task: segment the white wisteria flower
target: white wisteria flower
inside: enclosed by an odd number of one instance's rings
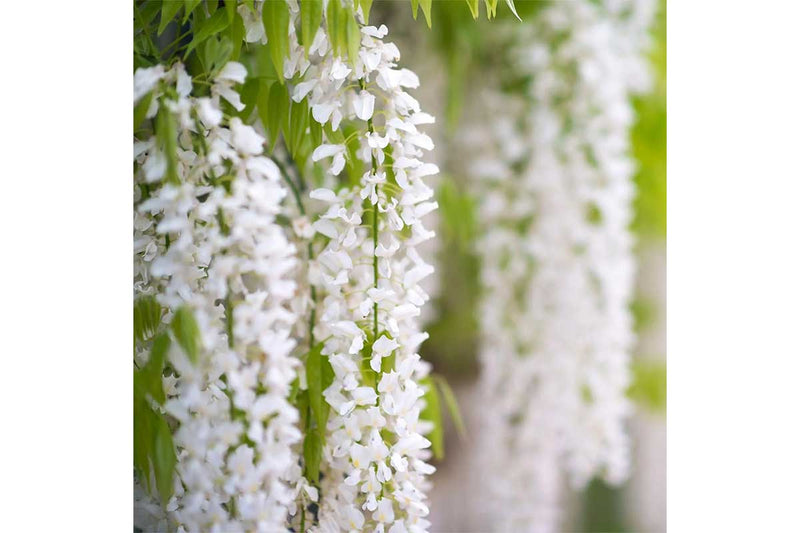
[[[135,141],[136,183],[134,233],[134,288],[136,295],[153,294],[167,311],[167,323],[182,308],[189,309],[198,326],[200,347],[195,363],[173,342],[168,358],[174,374],[164,378],[167,397],[164,409],[177,426],[173,439],[177,450],[175,489],[164,516],[155,516],[156,522],[137,524],[147,530],[166,528],[190,531],[276,531],[285,528],[287,512],[301,489],[313,500],[317,495],[314,488],[298,485],[296,446],[301,439],[297,409],[287,401],[299,362],[292,354],[296,341],[290,336],[297,317],[287,306],[295,294],[296,251],[276,221],[285,193],[277,165],[263,154],[264,138],[238,118],[226,119],[219,106],[220,95],[237,108],[242,104],[233,86],[243,82],[247,71],[239,63],[227,63],[213,81],[211,98],[192,98],[192,82],[179,63],[166,72],[162,66],[137,71],[135,75],[136,97],[152,91],[157,112],[175,120],[177,143],[176,179],[168,179],[168,161],[153,138]],[[147,511],[147,499],[138,500],[136,508]],[[153,513],[137,512],[144,520]]]
[[[333,371],[333,382],[322,392],[331,409],[323,452],[318,519],[310,528],[322,532],[348,530],[383,531],[394,533],[426,531],[429,526],[425,494],[434,468],[425,462],[430,458],[430,442],[424,436],[433,426],[420,418],[425,392],[418,382],[430,369],[416,351],[427,336],[419,326],[420,307],[430,298],[418,284],[433,271],[414,248],[434,234],[423,225],[422,217],[438,207],[422,178],[438,173],[437,166],[421,161],[424,151],[433,149],[433,141],[416,126],[433,122],[432,116],[422,113],[418,103],[405,89],[420,85],[414,73],[397,67],[398,47],[380,40],[388,33],[386,27],[362,26],[358,56],[347,60],[335,54],[325,31],[319,30],[309,48],[308,63],[283,73],[303,76],[291,89],[294,102],[307,101],[313,120],[331,128],[310,158],[316,163],[329,161],[325,187],[314,189],[307,196],[316,215],[312,223],[319,249],[308,273],[317,298],[314,338],[323,339],[322,356],[327,358]],[[358,132],[346,139],[340,129],[344,123]],[[304,51],[295,42],[291,57],[305,57]]]
[[[556,2],[544,9],[534,23],[507,33],[515,39],[509,46],[513,75],[530,79],[526,95],[518,99],[506,94],[485,96],[486,112],[464,140],[472,156],[466,170],[478,182],[479,216],[485,230],[478,245],[482,258],[483,301],[481,306],[483,422],[479,454],[482,465],[475,474],[487,482],[484,508],[494,531],[558,531],[560,526],[560,496],[563,473],[577,489],[596,476],[617,484],[627,477],[629,446],[624,424],[631,410],[625,395],[629,380],[628,365],[633,335],[628,305],[632,292],[634,265],[630,230],[633,166],[629,153],[629,132],[633,118],[629,95],[646,87],[647,69],[643,52],[655,3],[650,0],[623,3],[609,0],[601,2]]]

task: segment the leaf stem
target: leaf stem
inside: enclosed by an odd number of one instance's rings
[[[378,236],[378,207],[376,202],[372,210],[372,229],[373,251],[373,268],[374,282],[373,286],[377,289],[379,276],[378,269],[378,258],[377,254]],[[378,334],[378,302],[373,303],[373,342],[377,340]],[[371,152],[371,162],[373,175],[377,170],[377,162],[373,152]],[[370,133],[374,133],[374,127],[371,117],[368,121],[368,129]],[[376,195],[378,186],[376,183]]]

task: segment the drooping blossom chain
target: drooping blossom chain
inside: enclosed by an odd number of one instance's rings
[[[480,182],[481,218],[485,232],[478,247],[483,256],[482,351],[482,390],[486,407],[481,438],[482,479],[488,480],[487,514],[495,531],[556,531],[559,527],[562,471],[576,488],[597,475],[614,484],[626,479],[629,465],[629,445],[624,423],[631,410],[625,395],[633,333],[628,307],[635,272],[630,229],[633,163],[629,155],[629,130],[633,120],[630,94],[647,87],[647,66],[642,55],[654,6],[650,0],[634,2],[555,2],[541,13],[533,25],[519,28],[511,57],[516,73],[530,78],[528,93],[520,100],[503,95],[499,101],[488,100],[488,117],[494,117],[493,129],[473,146],[484,154],[473,163],[471,172]]]
[[[170,112],[177,122],[177,179],[169,180],[167,158],[154,137],[135,141],[135,221],[134,287],[136,294],[153,294],[167,311],[166,323],[181,306],[190,309],[201,333],[200,354],[194,364],[174,342],[169,355],[171,374],[163,379],[167,398],[164,409],[178,425],[173,437],[177,450],[175,489],[164,515],[154,517],[157,522],[136,524],[147,530],[160,529],[195,531],[277,531],[285,528],[288,508],[295,496],[288,482],[298,461],[293,449],[300,440],[297,410],[287,401],[298,360],[290,355],[296,343],[290,336],[296,317],[286,305],[295,295],[295,250],[276,221],[285,193],[276,164],[263,155],[264,137],[238,119],[224,116],[219,99],[224,98],[238,111],[244,107],[234,86],[244,82],[246,71],[242,65],[231,61],[215,75],[209,97],[192,97],[193,82],[179,62],[167,70],[160,65],[135,72],[135,101],[152,92],[148,118]],[[141,498],[138,511],[147,511],[147,499]],[[158,513],[138,512],[143,519]]]
[[[292,92],[295,103],[307,98],[313,119],[331,129],[312,156],[313,161],[328,161],[326,187],[312,190],[308,201],[317,214],[312,226],[322,246],[311,265],[310,280],[318,292],[314,337],[324,342],[322,353],[330,361],[335,377],[323,394],[331,409],[324,446],[318,522],[311,529],[328,532],[350,530],[405,532],[427,530],[426,476],[435,470],[428,463],[430,442],[422,435],[432,428],[419,418],[425,392],[418,382],[430,370],[416,351],[427,336],[419,326],[420,309],[429,298],[418,283],[434,269],[423,261],[414,247],[433,236],[420,219],[437,206],[422,178],[439,172],[436,166],[422,162],[423,151],[434,148],[431,139],[416,127],[434,121],[403,88],[416,88],[420,81],[412,72],[395,66],[400,54],[396,46],[382,41],[387,29],[362,25],[358,57],[347,62],[333,52],[327,32],[320,30],[309,47],[309,60],[305,60],[299,45],[289,52],[295,60],[283,74],[303,76]],[[341,124],[354,126],[356,133],[344,137]],[[338,185],[346,166],[351,183]]]

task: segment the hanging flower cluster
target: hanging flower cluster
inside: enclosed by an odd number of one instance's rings
[[[487,408],[481,439],[484,478],[489,480],[489,515],[496,531],[556,531],[559,526],[559,496],[562,472],[566,472],[573,487],[583,487],[595,474],[614,484],[628,476],[629,446],[624,426],[630,409],[625,393],[629,381],[628,363],[634,335],[628,307],[634,276],[630,224],[633,163],[629,155],[629,132],[633,118],[629,96],[647,85],[647,66],[641,56],[654,7],[650,0],[632,2],[556,2],[544,10],[533,25],[520,29],[511,59],[517,73],[529,77],[528,93],[518,101],[507,96],[487,108],[494,125],[476,129],[483,152],[469,171],[480,181],[481,217],[486,230],[478,247],[483,257],[482,352],[482,386]]]
[[[247,71],[241,64],[229,61],[212,79],[209,97],[192,97],[193,83],[181,64],[138,69],[135,74],[134,101],[150,98],[147,117],[156,120],[158,135],[135,141],[134,287],[136,295],[154,295],[167,312],[163,319],[177,331],[197,330],[197,350],[187,349],[186,344],[173,343],[168,354],[169,372],[163,379],[166,398],[163,408],[176,424],[174,435],[177,458],[174,494],[166,506],[167,515],[154,517],[161,522],[137,524],[147,530],[179,528],[188,531],[276,531],[284,528],[293,495],[289,482],[296,482],[299,474],[293,447],[301,440],[297,409],[287,401],[299,362],[290,355],[296,343],[290,335],[296,317],[286,305],[295,294],[295,249],[276,220],[285,194],[277,165],[263,154],[264,138],[238,118],[227,118],[220,107],[221,97],[239,111],[244,107],[234,87],[244,82]],[[142,497],[138,516],[147,516],[147,501]]]
[[[434,235],[423,226],[422,217],[438,206],[423,178],[439,172],[436,166],[422,161],[423,150],[432,150],[433,142],[417,127],[434,121],[405,90],[420,85],[415,73],[395,66],[400,54],[396,46],[382,41],[387,27],[361,26],[357,56],[346,63],[333,49],[331,35],[319,30],[310,47],[307,61],[301,47],[290,53],[304,79],[292,89],[295,103],[307,99],[313,119],[326,126],[324,142],[311,154],[314,161],[329,161],[326,178],[331,186],[311,191],[310,198],[319,212],[312,225],[318,243],[325,244],[311,264],[310,283],[315,287],[318,301],[314,337],[324,342],[320,352],[328,359],[334,376],[323,393],[331,412],[325,428],[318,531],[362,530],[367,531],[412,532],[427,531],[426,476],[435,470],[428,463],[430,442],[423,436],[431,426],[420,419],[425,391],[418,381],[430,371],[416,351],[428,335],[419,329],[420,308],[430,298],[418,284],[434,270],[417,253],[416,246]],[[336,188],[340,175],[346,167],[351,182]]]

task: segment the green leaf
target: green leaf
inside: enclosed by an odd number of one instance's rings
[[[371,367],[372,346],[374,343],[372,332],[369,332],[362,348],[359,354],[360,358],[361,373],[363,385],[369,387],[376,388],[378,381],[378,374]]]
[[[365,24],[369,24],[369,16],[373,0],[361,0],[360,5],[362,12]]]
[[[227,17],[228,17],[229,23],[233,22],[236,14],[237,14],[236,8],[236,4],[237,4],[236,0],[225,0],[224,4]]]
[[[466,0],[467,3],[471,13],[473,17],[473,19],[477,19],[479,15],[479,7],[478,0]]]
[[[168,334],[165,331],[156,337],[153,343],[147,364],[140,370],[134,370],[134,397],[142,399],[149,408],[149,401],[152,399],[162,406],[166,399],[163,387],[162,374],[170,341]]]
[[[268,108],[268,122],[267,126],[271,137],[271,149],[273,149],[283,128],[283,126],[288,118],[290,100],[286,86],[279,83],[273,83],[269,93]]]
[[[181,7],[183,7],[183,3],[179,0],[164,0],[162,4],[161,13],[161,17],[157,33],[158,37],[162,34],[170,22],[174,19]]]
[[[184,60],[188,57],[191,52],[199,45],[212,36],[219,33],[228,27],[230,23],[225,10],[217,10],[214,14],[202,23],[196,32],[184,55]]]
[[[150,356],[147,364],[145,368],[151,369],[160,376],[164,367],[171,340],[167,332],[161,332],[161,333],[154,338]]]
[[[146,29],[159,11],[161,6],[161,2],[154,0],[138,5],[134,4],[134,29]]]
[[[155,440],[153,452],[153,464],[155,472],[156,484],[161,499],[162,505],[166,505],[173,493],[173,478],[176,461],[176,454],[171,433],[168,424],[163,416],[159,416],[156,427]]]
[[[230,58],[231,61],[238,61],[241,53],[242,44],[246,33],[243,20],[240,14],[236,12],[234,19],[229,28],[229,37],[232,44],[232,52]]]
[[[361,36],[359,25],[350,11],[349,11],[346,23],[346,35],[348,55],[352,63],[355,63],[358,57],[358,53],[360,48]]]
[[[664,360],[642,359],[634,359],[632,366],[633,379],[628,392],[628,396],[642,406],[656,412],[662,412],[666,409],[667,393],[667,371]]]
[[[151,399],[163,405],[165,399],[162,377],[167,352],[171,342],[169,336],[165,331],[155,337],[147,364],[140,370],[134,370],[134,466],[148,491],[151,490],[150,481],[151,464],[155,468],[157,486],[165,504],[172,492],[171,472],[174,468],[174,449],[172,449],[172,463],[167,448],[172,448],[168,427],[161,413],[153,410],[151,406]],[[166,436],[160,434],[166,430]],[[169,443],[165,444],[166,439]]]
[[[189,17],[194,10],[201,2],[201,0],[185,0],[184,3],[185,7],[184,16],[182,22],[184,25],[189,18]]]
[[[444,450],[443,433],[440,402],[437,389],[430,377],[425,377],[419,381],[420,385],[426,390],[424,398],[426,403],[425,409],[420,414],[421,419],[430,421],[433,425],[433,429],[427,436],[431,443],[434,456],[438,459],[444,458]]]
[[[426,22],[429,29],[431,28],[432,24],[431,18],[432,0],[419,0],[423,13],[425,16]]]
[[[289,128],[290,148],[290,152],[294,157],[297,153],[303,138],[305,137],[309,121],[308,101],[305,99],[298,103],[292,102],[290,112]]]
[[[265,1],[262,7],[262,17],[263,23],[267,36],[270,53],[275,70],[278,74],[278,80],[281,84],[285,83],[282,76],[284,59],[289,56],[289,44],[288,40],[289,24],[289,13],[287,4],[282,1]]]
[[[134,110],[134,132],[137,131],[144,121],[146,117],[147,112],[151,104],[153,97],[153,92],[151,91],[141,98],[139,102],[135,105]]]
[[[491,20],[492,18],[496,17],[496,13],[497,5],[498,0],[485,0],[485,4],[487,9],[487,19]]]
[[[463,251],[469,250],[474,241],[477,230],[475,201],[467,191],[460,191],[454,180],[449,177],[443,177],[437,192],[437,197],[440,207],[439,211],[442,222],[441,226],[447,239],[453,241]]]
[[[522,20],[518,14],[514,3],[514,0],[506,0],[506,3],[516,18],[521,22],[522,22]]]
[[[419,0],[411,0],[412,17],[415,21],[417,18],[418,12]]]
[[[300,423],[300,427],[307,428],[310,426],[309,409],[309,396],[307,388],[306,390],[299,391],[296,397],[296,406],[301,418]]]
[[[341,9],[338,0],[329,0],[327,6],[325,15],[328,39],[332,51],[336,54],[337,50],[337,44],[336,40],[338,32],[338,10]]]
[[[305,365],[310,407],[318,428],[324,428],[322,419],[323,417],[322,406],[325,401],[322,392],[322,357],[321,353],[324,343],[320,342],[313,347],[307,354]]]
[[[322,454],[322,440],[317,429],[307,432],[303,445],[303,452],[305,467],[305,474],[306,478],[315,483],[319,483],[319,473]]]
[[[654,324],[657,317],[657,307],[652,301],[640,296],[634,299],[630,302],[629,307],[633,320],[633,325],[635,333],[639,333]]]
[[[320,28],[323,16],[323,6],[321,0],[301,0],[300,10],[301,22],[301,35],[302,43],[304,47],[305,57],[308,58],[309,49],[318,30]]]
[[[269,138],[272,139],[272,133],[269,129],[269,119],[270,115],[269,110],[269,98],[272,82],[268,81],[264,79],[260,79],[260,87],[257,99],[257,109],[258,115]]]
[[[260,90],[261,85],[260,80],[253,78],[247,79],[240,89],[241,100],[245,107],[239,112],[236,113],[243,121],[247,122],[257,104],[257,100]]]
[[[334,54],[340,57],[346,52],[347,14],[341,4],[341,0],[329,0],[326,14],[326,18],[330,43]]]
[[[321,360],[322,377],[321,388],[323,392],[332,384],[335,378],[335,374],[327,356],[323,356]],[[325,430],[329,416],[331,406],[325,400],[322,404],[322,414],[319,426],[323,442],[325,439]]]
[[[360,180],[364,172],[364,164],[358,156],[357,152],[360,146],[358,142],[348,142],[346,145],[347,152],[346,165],[351,182],[356,183]],[[339,131],[343,135],[341,141],[332,141],[338,143],[343,143],[345,138],[351,138],[359,128],[352,122],[348,123],[343,122]],[[330,134],[327,138],[331,139]],[[326,126],[330,124],[329,122]]]
[[[198,356],[200,340],[200,332],[192,313],[188,307],[181,307],[176,311],[171,324],[173,332],[177,341],[192,362],[196,363]]]
[[[233,52],[233,45],[229,37],[225,35],[221,35],[207,39],[201,46],[199,55],[206,72],[211,73],[218,71],[228,62]]]
[[[314,149],[315,148],[322,144],[322,125],[315,120],[309,118],[309,124],[311,143]]]
[[[329,360],[328,356],[323,356],[321,359],[321,368],[322,372],[321,375],[322,379],[321,388],[324,393],[325,388],[326,389],[331,386],[335,378],[335,374]],[[326,424],[322,424],[323,429]],[[324,422],[328,422],[325,419]]]
[[[137,389],[134,387],[134,425],[133,429],[134,443],[134,466],[138,472],[140,479],[149,492],[151,490],[150,483],[150,457],[152,454],[152,444],[154,440],[154,434],[155,428],[153,412],[147,404],[143,395],[137,395]]]
[[[156,140],[167,161],[166,180],[174,184],[179,184],[180,182],[177,172],[177,127],[175,118],[165,105],[160,105],[156,120]]]
[[[443,396],[451,418],[453,421],[459,434],[463,439],[466,435],[466,429],[460,411],[457,400],[451,388],[446,380],[443,376],[435,375],[434,374],[433,379],[439,387]]]
[[[263,78],[271,81],[277,81],[278,77],[273,66],[268,47],[264,46],[256,46],[253,54],[249,54],[245,58],[248,64],[248,78]]]

